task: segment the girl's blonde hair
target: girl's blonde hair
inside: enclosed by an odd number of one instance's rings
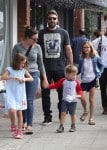
[[[90,41],[85,41],[82,46],[81,55],[81,56],[85,57],[84,49],[83,48],[85,44],[88,44],[91,49],[90,56],[90,57],[94,57],[96,54],[97,53],[93,46],[92,42]]]
[[[68,65],[65,67],[65,73],[69,73],[67,74],[73,73],[77,73],[78,71],[77,67],[73,65],[74,66]]]

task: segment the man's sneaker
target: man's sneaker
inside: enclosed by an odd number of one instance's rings
[[[18,129],[17,130],[16,135],[14,137],[17,139],[22,139],[23,137],[23,135],[22,130]]]
[[[52,124],[52,119],[46,119],[40,124],[43,125],[44,125],[44,126]]]
[[[69,131],[70,132],[75,132],[76,131],[76,127],[75,126],[71,126],[71,127]]]
[[[58,129],[56,131],[57,133],[61,133],[64,132],[64,127],[60,125]]]

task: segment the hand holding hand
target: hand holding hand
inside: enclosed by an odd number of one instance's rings
[[[76,95],[76,98],[81,98],[81,95]]]
[[[43,80],[42,85],[43,88],[48,88],[49,86],[49,84],[47,80]]]

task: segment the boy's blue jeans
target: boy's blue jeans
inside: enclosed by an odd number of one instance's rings
[[[38,84],[38,72],[30,72],[30,73],[34,80],[31,82],[26,82],[26,88],[27,102],[27,110],[23,110],[23,123],[27,123],[27,126],[32,126],[33,118],[34,108],[34,104],[35,94]]]

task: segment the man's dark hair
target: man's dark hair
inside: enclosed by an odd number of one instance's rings
[[[93,33],[93,35],[97,38],[101,36],[101,31],[99,30],[95,30]]]
[[[80,29],[79,32],[80,35],[85,35],[86,34],[85,30]]]

